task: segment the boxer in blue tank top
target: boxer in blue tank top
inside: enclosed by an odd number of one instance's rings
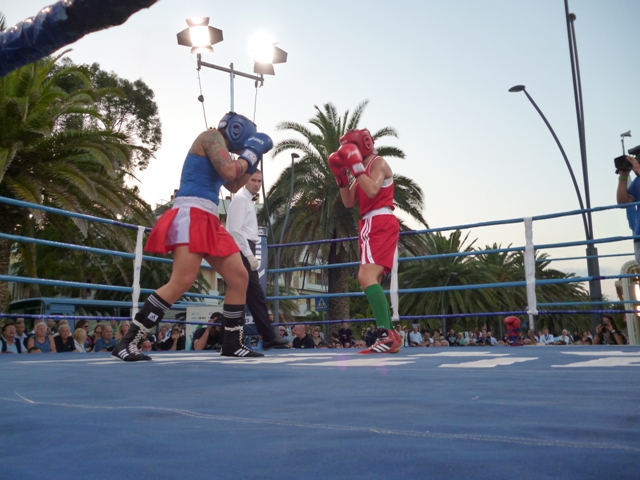
[[[203,258],[224,278],[227,288],[224,301],[222,322],[225,332],[221,355],[236,357],[255,357],[263,355],[253,351],[244,345],[242,336],[248,276],[241,259],[238,248],[233,239],[221,225],[217,215],[219,200],[219,190],[222,185],[233,194],[242,188],[256,170],[263,155],[273,147],[273,142],[267,134],[257,132],[255,124],[245,117],[230,111],[220,121],[217,129],[211,129],[199,134],[191,146],[183,166],[179,188],[172,209],[164,213],[156,223],[148,239],[145,250],[156,253],[173,252],[174,259],[170,281],[151,294],[133,320],[130,329],[113,350],[112,356],[122,361],[144,361],[152,358],[140,353],[138,346],[141,340],[151,328],[160,322],[166,312],[193,284],[197,277]],[[238,154],[238,159],[232,158],[231,153]]]

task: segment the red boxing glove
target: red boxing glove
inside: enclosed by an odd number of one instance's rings
[[[362,155],[358,149],[357,145],[351,143],[347,143],[339,147],[338,154],[344,163],[350,168],[351,174],[355,177],[365,173],[365,168],[363,164],[363,160]]]
[[[349,182],[347,173],[347,169],[346,165],[337,152],[333,152],[328,159],[328,164],[334,175],[338,184],[339,188],[348,187]]]

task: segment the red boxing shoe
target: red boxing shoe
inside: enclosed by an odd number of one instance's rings
[[[357,352],[360,354],[399,353],[401,346],[401,340],[397,333],[393,330],[387,330],[383,328],[378,328],[378,340],[367,349]]]

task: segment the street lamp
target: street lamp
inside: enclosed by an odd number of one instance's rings
[[[564,150],[556,134],[543,113],[526,90],[525,85],[517,85],[510,88],[509,92],[514,93],[522,91],[526,96],[539,114],[553,137],[562,155],[571,177],[581,210],[584,210],[584,206],[582,196],[575,176],[572,167]],[[589,227],[589,222],[588,224],[586,214],[584,211],[582,215],[586,238],[588,239],[592,238],[592,233]]]
[[[290,193],[284,222],[282,226],[279,244],[282,244],[285,230],[287,225],[292,202],[295,175],[294,174],[295,159],[300,158],[299,154],[295,153],[291,153],[291,170]],[[273,313],[275,322],[279,322],[279,301],[277,298],[279,295],[279,273],[276,271],[274,279],[274,295],[276,298],[273,305]],[[276,249],[275,268],[277,271],[280,267],[280,259],[281,247]]]
[[[188,28],[177,34],[179,45],[191,47],[191,53],[197,53],[197,70],[199,71],[202,66],[225,72],[230,74],[230,111],[235,111],[234,98],[234,79],[236,75],[254,80],[257,87],[264,83],[264,75],[276,75],[272,63],[284,63],[287,59],[287,53],[275,46],[275,42],[262,34],[254,44],[254,72],[259,75],[248,74],[234,69],[233,63],[227,68],[202,61],[202,53],[213,53],[212,45],[222,41],[223,37],[222,31],[208,25],[209,17],[187,19]],[[199,99],[202,103],[203,99],[201,95]],[[263,45],[266,40],[267,44]]]
[[[446,319],[444,316],[445,312],[444,305],[444,301],[446,292],[444,289],[441,293],[441,304],[442,326],[442,333],[443,337],[445,335],[446,327]],[[451,272],[447,278],[445,282],[444,287],[446,287],[451,278],[458,275],[458,273],[456,272]]]

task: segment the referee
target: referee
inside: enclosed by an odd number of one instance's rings
[[[227,214],[226,228],[233,237],[240,249],[243,263],[249,275],[246,300],[246,304],[254,319],[255,324],[262,338],[263,349],[278,348],[288,348],[288,341],[278,338],[272,328],[267,307],[266,298],[261,286],[258,272],[259,262],[255,255],[256,245],[259,241],[258,228],[254,199],[262,187],[262,173],[258,168],[242,190],[238,192],[231,202]]]

